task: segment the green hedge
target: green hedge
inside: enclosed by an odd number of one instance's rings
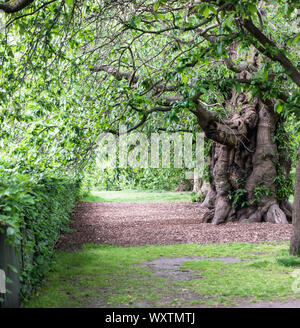
[[[21,249],[22,261],[22,269],[19,273],[19,278],[21,282],[21,300],[29,296],[31,289],[39,284],[50,267],[54,247],[61,231],[65,228],[72,210],[74,202],[78,199],[80,187],[80,181],[75,181],[69,178],[59,178],[47,177],[39,178],[32,176],[26,176],[22,175],[6,177],[0,176],[0,231],[7,233],[7,241],[17,249]]]

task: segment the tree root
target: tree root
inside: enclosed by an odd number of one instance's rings
[[[279,204],[274,204],[270,206],[265,217],[265,221],[268,222],[282,224],[288,224],[288,221],[285,214],[280,208],[278,205]]]

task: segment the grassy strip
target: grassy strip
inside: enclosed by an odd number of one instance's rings
[[[192,195],[191,197],[192,192],[177,192],[155,191],[144,191],[126,190],[121,191],[93,191],[87,196],[82,200],[88,202],[164,202],[187,201],[191,201]]]
[[[159,246],[121,247],[105,245],[85,245],[82,250],[75,252],[56,251],[56,260],[54,270],[49,276],[44,286],[36,292],[34,297],[23,306],[28,307],[101,307],[106,306],[113,307],[117,306],[128,307],[160,307],[173,306],[178,307],[199,304],[228,306],[237,304],[244,301],[253,302],[265,300],[276,300],[300,297],[292,292],[291,285],[295,279],[291,274],[299,263],[295,262],[293,266],[289,260],[289,266],[284,265],[280,259],[288,258],[288,243],[284,243],[261,243],[257,244],[239,243],[201,245],[194,244]],[[161,278],[142,263],[161,257],[168,257],[196,256],[211,257],[224,257],[228,256],[243,259],[243,261],[235,263],[224,263],[216,260],[212,261],[206,259],[194,261],[185,261],[179,269],[191,271],[191,279],[187,281],[177,281],[171,278]]]

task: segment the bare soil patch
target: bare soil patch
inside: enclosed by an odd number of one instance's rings
[[[185,256],[177,258],[175,257],[168,258],[164,257],[160,257],[154,260],[145,262],[144,265],[157,276],[177,281],[187,281],[193,279],[201,279],[201,273],[194,275],[195,271],[188,269],[182,269],[181,266],[184,262],[191,261],[207,260],[212,261],[218,261],[226,263],[233,263],[243,261],[240,258],[228,257],[209,258],[198,256]]]
[[[201,244],[227,242],[247,242],[254,243],[260,241],[281,241],[290,239],[291,229],[291,225],[287,224],[257,223],[242,224],[240,223],[229,223],[216,226],[205,223],[201,223],[201,219],[205,212],[198,203],[182,202],[140,203],[105,203],[79,202],[75,209],[70,227],[74,230],[72,233],[62,234],[57,244],[57,247],[72,248],[78,248],[84,243],[107,244],[112,244],[122,246],[135,246],[156,244],[163,245],[181,243],[197,243]]]

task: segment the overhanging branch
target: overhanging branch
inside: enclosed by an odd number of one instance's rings
[[[96,65],[89,69],[93,72],[100,72],[102,71],[112,75],[113,76],[119,81],[123,79],[124,78],[130,82],[130,86],[133,83],[137,83],[141,78],[141,77],[135,74],[135,71],[131,72],[121,72],[114,67],[109,65]],[[168,85],[165,83],[161,81],[157,82],[152,82],[149,87],[144,93],[154,90],[159,93],[164,92],[175,91],[177,90],[177,86],[173,85]]]

